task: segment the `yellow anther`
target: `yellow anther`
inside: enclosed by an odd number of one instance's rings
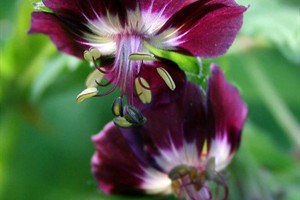
[[[113,120],[114,124],[119,127],[124,128],[128,128],[132,126],[133,125],[129,122],[123,117],[115,117]]]
[[[155,60],[155,58],[153,54],[142,52],[138,52],[130,54],[129,59],[130,60]]]
[[[100,72],[100,71],[96,69],[96,71],[95,69],[92,73],[91,72],[88,76],[86,80],[85,84],[87,88],[96,87],[98,86],[96,82],[100,83],[102,80],[104,76],[104,74]]]
[[[169,88],[173,91],[174,91],[176,87],[175,83],[170,75],[164,68],[160,67],[156,69],[158,70],[157,71],[158,73],[164,81]]]
[[[149,88],[150,87],[148,83],[144,78],[140,77],[135,79],[135,85],[136,91],[139,97],[139,98],[142,102],[142,103],[146,104],[151,102],[152,98],[151,90],[145,88]]]
[[[122,99],[123,98],[119,97],[115,99],[112,106],[112,111],[114,115],[118,117],[119,116],[123,116],[123,104]]]
[[[80,93],[76,98],[77,103],[80,103],[86,99],[91,97],[95,96],[98,92],[97,88],[93,87],[89,88],[87,88]]]
[[[83,54],[85,60],[88,61],[92,61],[92,57],[91,53],[87,50],[85,50]]]
[[[97,48],[93,47],[92,46],[89,50],[89,51],[91,55],[95,60],[99,58],[100,58],[101,54],[99,50]]]
[[[99,58],[100,58],[101,55],[99,50],[96,48],[92,47],[88,50],[85,50],[83,54],[85,60],[89,61],[93,61],[93,59],[95,60]]]

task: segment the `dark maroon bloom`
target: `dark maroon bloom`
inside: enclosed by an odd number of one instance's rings
[[[218,66],[212,65],[211,69],[212,75],[208,83],[206,94],[196,84],[188,83],[181,98],[166,105],[159,105],[152,109],[146,110],[143,114],[149,121],[143,126],[126,129],[119,128],[110,123],[97,135],[92,138],[97,150],[92,159],[92,169],[101,190],[106,193],[134,194],[138,193],[147,194],[168,194],[172,192],[180,198],[193,199],[210,199],[212,194],[208,186],[208,181],[214,181],[225,189],[225,197],[227,197],[227,186],[220,172],[228,165],[240,145],[241,132],[247,115],[247,108],[236,89],[225,80],[222,72]]]
[[[177,84],[181,83],[184,78],[184,73],[179,77],[174,77],[161,60],[151,54],[145,47],[145,43],[159,49],[184,52],[190,52],[194,55],[202,57],[213,57],[221,55],[230,47],[242,24],[242,16],[246,8],[238,5],[232,0],[139,0],[43,0],[43,4],[53,12],[33,12],[29,34],[42,33],[48,35],[60,51],[94,62],[100,72],[94,74],[93,84],[87,84],[88,89],[78,96],[78,102],[90,96],[99,96],[110,93],[119,85],[121,96],[126,95],[130,105],[134,95],[140,95],[142,103],[150,103],[153,95],[152,91],[165,87],[175,90]],[[114,86],[111,90],[103,94],[98,94],[94,80],[101,81],[103,74]],[[165,84],[156,83],[158,79],[162,79]],[[148,72],[155,68],[155,74]],[[94,61],[100,59],[100,64]],[[148,73],[154,74],[149,77]]]

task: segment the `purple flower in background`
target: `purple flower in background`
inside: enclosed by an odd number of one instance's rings
[[[106,95],[113,91],[118,85],[120,89],[120,96],[126,96],[129,104],[133,104],[134,95],[139,96],[142,103],[148,103],[152,101],[152,92],[164,87],[175,90],[177,84],[185,81],[184,73],[177,75],[172,72],[177,66],[166,67],[166,63],[149,52],[145,47],[146,43],[158,49],[171,50],[203,57],[215,57],[225,53],[235,38],[242,24],[242,16],[246,8],[238,5],[232,0],[145,0],[43,0],[44,5],[52,12],[33,12],[29,34],[42,33],[48,35],[60,51],[93,62],[98,71],[93,73],[87,83],[87,89],[77,97],[79,102],[88,97]],[[98,93],[96,81],[101,86],[105,86],[111,83],[114,85],[109,91]],[[108,83],[100,83],[104,76],[108,79]]]
[[[211,69],[212,75],[209,80],[206,93],[194,84],[188,82],[182,96],[175,101],[165,105],[159,105],[152,109],[147,110],[143,113],[149,120],[145,125],[128,129],[118,128],[111,123],[107,124],[99,134],[93,137],[93,141],[96,147],[96,151],[92,159],[92,171],[101,190],[106,193],[129,194],[168,194],[172,193],[179,198],[198,200],[203,199],[211,199],[214,194],[208,184],[213,182],[224,189],[223,195],[224,199],[228,199],[228,190],[226,182],[221,172],[229,163],[239,147],[242,129],[247,115],[247,108],[236,89],[225,80],[222,72],[218,66],[212,65]]]

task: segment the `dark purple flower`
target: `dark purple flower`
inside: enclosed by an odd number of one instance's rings
[[[174,90],[185,78],[182,72],[178,78],[173,76],[169,68],[177,68],[174,64],[168,68],[165,62],[151,54],[145,47],[145,43],[159,49],[183,52],[190,52],[194,55],[202,57],[213,57],[221,55],[229,48],[241,26],[243,13],[247,8],[238,5],[232,0],[139,0],[43,0],[43,4],[53,12],[33,12],[29,34],[42,33],[48,35],[60,51],[91,61],[100,72],[93,72],[93,77],[87,84],[87,89],[78,96],[78,102],[88,97],[106,95],[120,85],[121,98],[125,94],[130,105],[133,101],[133,96],[138,95],[143,103],[149,103],[154,95],[151,90],[166,87]],[[115,86],[109,91],[99,94],[94,81],[101,82],[103,75]],[[103,83],[99,85],[109,85]]]
[[[97,150],[92,159],[92,171],[102,191],[108,194],[112,193],[127,194],[168,194],[173,193],[180,198],[193,199],[210,199],[212,194],[208,185],[210,181],[222,186],[225,191],[224,195],[227,199],[228,192],[226,182],[220,172],[227,166],[239,147],[242,129],[247,115],[247,108],[236,89],[225,80],[222,72],[218,66],[212,65],[211,69],[212,75],[208,82],[206,94],[194,83],[187,83],[182,97],[166,105],[160,105],[143,113],[149,120],[145,125],[128,129],[119,128],[110,123],[97,135],[92,138]]]

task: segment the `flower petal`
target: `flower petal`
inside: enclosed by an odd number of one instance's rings
[[[237,5],[233,0],[208,0],[204,1],[197,1],[188,5],[183,8],[169,19],[160,30],[159,34],[167,33],[171,30],[175,31],[177,39],[176,42],[180,47],[184,48],[198,56],[203,57],[215,57],[224,54],[231,45],[241,27],[242,23],[243,13],[246,9],[245,7]]]
[[[211,156],[216,158],[216,166],[221,165],[221,163],[229,161],[231,157],[231,154],[233,154],[239,146],[241,137],[241,132],[248,112],[246,104],[243,101],[237,89],[230,84],[224,79],[224,75],[220,69],[217,65],[212,65],[211,68],[212,73],[212,77],[209,79],[207,93],[207,104],[208,126],[208,138],[209,152]]]
[[[157,14],[162,14],[166,17],[164,18],[168,18],[170,17],[179,10],[186,5],[195,1],[196,0],[184,0],[186,1],[178,0],[141,0],[139,1],[141,10]]]
[[[84,16],[90,19],[95,19],[100,16],[105,16],[108,10],[112,15],[118,15],[121,19],[126,17],[126,9],[136,9],[136,1],[124,0],[84,0],[86,1],[78,0],[63,0],[65,1],[57,0],[43,0],[44,4],[50,9],[54,11],[57,14],[64,16],[76,16],[80,18],[80,19],[84,19]]]
[[[58,49],[59,50],[68,54],[73,55],[80,58],[83,58],[83,54],[84,50],[89,49],[89,47],[78,42],[78,35],[74,34],[70,29],[63,24],[62,19],[63,18],[59,18],[53,14],[51,14],[43,12],[33,12],[32,15],[31,21],[31,25],[29,30],[29,34],[41,33],[49,35],[49,36]],[[72,24],[75,26],[80,26],[78,23],[78,25]]]
[[[103,130],[97,135],[92,138],[96,146],[96,152],[92,159],[92,171],[97,181],[100,188],[104,193],[133,194],[156,194],[170,192],[170,185],[171,183],[167,175],[160,172],[153,168],[142,160],[132,150],[126,139],[122,136],[121,129],[114,126],[112,122],[105,126]]]
[[[44,5],[54,12],[63,16],[78,17],[82,18],[80,7],[79,7],[77,2],[73,0],[62,0],[64,1],[58,0],[43,0]]]
[[[158,165],[163,171],[168,172],[174,167],[182,163],[193,165],[197,165],[199,161],[199,155],[201,152],[205,136],[205,116],[202,98],[202,93],[200,89],[197,85],[191,83],[187,83],[184,92],[178,100],[168,104],[163,105],[159,105],[151,109],[145,111],[143,114],[148,119],[144,126],[139,128],[137,134],[141,134],[145,143],[146,150],[150,157],[155,160]]]

